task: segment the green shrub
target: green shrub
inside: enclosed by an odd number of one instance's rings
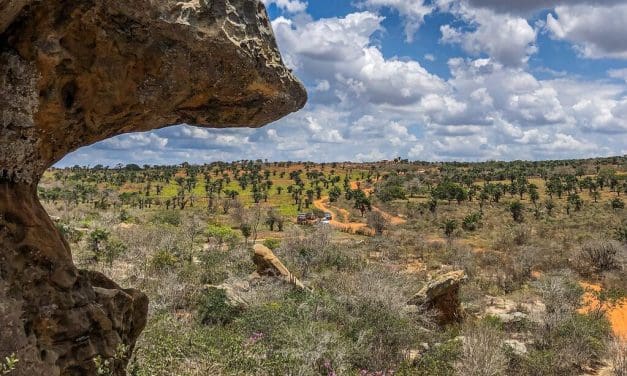
[[[72,227],[68,224],[62,223],[57,223],[56,226],[59,231],[69,243],[78,243],[83,237],[83,232],[79,231]]]
[[[229,305],[227,294],[223,289],[215,288],[211,288],[203,294],[198,305],[198,318],[201,323],[207,325],[215,324],[222,325],[231,322],[241,311],[241,309],[230,304]]]
[[[151,221],[157,224],[165,224],[175,226],[179,226],[181,223],[181,213],[177,210],[160,210],[154,214]]]
[[[218,251],[205,252],[201,257],[202,263],[202,271],[201,282],[208,284],[219,284],[225,281],[229,275],[228,255],[226,252]]]
[[[281,244],[281,239],[273,238],[268,238],[263,241],[263,245],[267,247],[272,250],[278,249]]]
[[[214,239],[221,245],[226,243],[232,246],[238,240],[238,235],[235,230],[227,226],[212,224],[207,227],[206,234],[209,239]]]
[[[158,271],[162,271],[174,269],[178,263],[178,257],[171,252],[167,250],[159,250],[153,254],[151,258],[149,263],[152,270]]]
[[[123,242],[116,238],[111,237],[110,233],[106,230],[98,228],[92,231],[89,235],[89,248],[92,253],[94,262],[105,262],[111,265],[116,258],[126,252],[127,246]]]
[[[456,375],[454,364],[461,353],[461,345],[460,341],[448,341],[440,345],[432,347],[425,353],[420,356],[413,367],[405,365],[399,369],[398,375],[425,376],[452,376]]]
[[[467,231],[474,231],[479,228],[481,224],[480,222],[482,217],[481,213],[478,212],[465,216],[462,222],[462,228]]]

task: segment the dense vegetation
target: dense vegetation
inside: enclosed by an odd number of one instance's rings
[[[39,186],[40,197],[73,248],[77,265],[103,271],[121,284],[145,290],[151,300],[149,321],[128,370],[135,375],[556,375],[576,375],[604,368],[625,376],[625,343],[615,337],[605,312],[621,306],[627,286],[624,267],[627,243],[627,157],[601,159],[534,162],[429,163],[398,160],[365,164],[244,161],[206,165],[85,167],[49,170]],[[441,327],[431,314],[406,303],[434,274],[461,269],[470,277],[460,292],[465,315],[462,322]],[[255,269],[250,250],[255,241],[266,244],[313,292],[299,291],[272,277],[250,278]],[[321,218],[326,210],[333,212],[334,225],[296,226],[296,213],[311,212]],[[229,296],[217,286],[237,287],[239,305],[231,304]],[[590,298],[603,304],[586,304]],[[587,289],[598,285],[597,293]]]

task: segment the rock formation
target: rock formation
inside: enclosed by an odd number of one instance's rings
[[[264,7],[258,0],[211,0],[163,1],[137,0],[0,0],[0,358],[15,353],[19,366],[11,375],[95,375],[94,356],[111,359],[111,372],[121,375],[146,320],[148,301],[140,291],[123,289],[102,275],[76,270],[67,244],[36,198],[36,186],[44,170],[75,149],[126,132],[143,131],[179,123],[216,127],[261,126],[302,107],[307,99],[302,86],[282,63]]]
[[[297,278],[291,273],[271,250],[265,246],[260,244],[255,244],[254,249],[253,260],[257,268],[256,273],[261,276],[268,276],[279,277],[300,289],[305,290],[307,289],[298,278]]]
[[[425,310],[436,309],[438,323],[443,325],[461,320],[462,314],[461,303],[459,297],[459,293],[460,285],[467,280],[466,273],[462,270],[449,272],[436,277],[430,281],[416,294],[408,301],[408,305],[414,305]]]

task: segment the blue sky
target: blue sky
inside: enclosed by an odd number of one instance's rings
[[[335,0],[264,0],[285,62],[307,86],[310,103],[302,110],[262,129],[201,129],[186,125],[174,126],[151,132],[122,135],[76,151],[60,162],[58,166],[130,163],[167,164],[184,162],[202,163],[220,160],[256,159],[330,161],[367,161],[402,157],[414,160],[470,160],[559,159],[627,154],[627,1],[615,0]]]

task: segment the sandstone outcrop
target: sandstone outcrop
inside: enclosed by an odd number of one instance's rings
[[[307,289],[298,278],[293,275],[270,249],[263,245],[259,244],[255,244],[254,247],[253,261],[257,268],[256,273],[261,276],[267,276],[278,277],[300,289],[305,290]]]
[[[180,123],[213,127],[262,126],[302,107],[307,99],[302,86],[283,64],[263,5],[257,0],[189,0],[185,1],[117,0],[0,0],[0,358],[14,353],[19,360],[17,369],[11,375],[95,375],[94,356],[111,359],[111,373],[121,375],[138,336],[145,324],[148,304],[146,297],[139,291],[121,288],[103,275],[77,270],[73,263],[69,247],[37,199],[36,186],[43,172],[69,152],[81,147],[122,133],[148,130]]]
[[[461,320],[462,314],[462,309],[459,294],[460,287],[467,279],[466,273],[462,270],[460,271],[454,271],[443,274],[434,278],[430,281],[417,293],[409,300],[407,304],[417,306],[422,309],[427,310],[436,309],[438,323],[443,325]]]

